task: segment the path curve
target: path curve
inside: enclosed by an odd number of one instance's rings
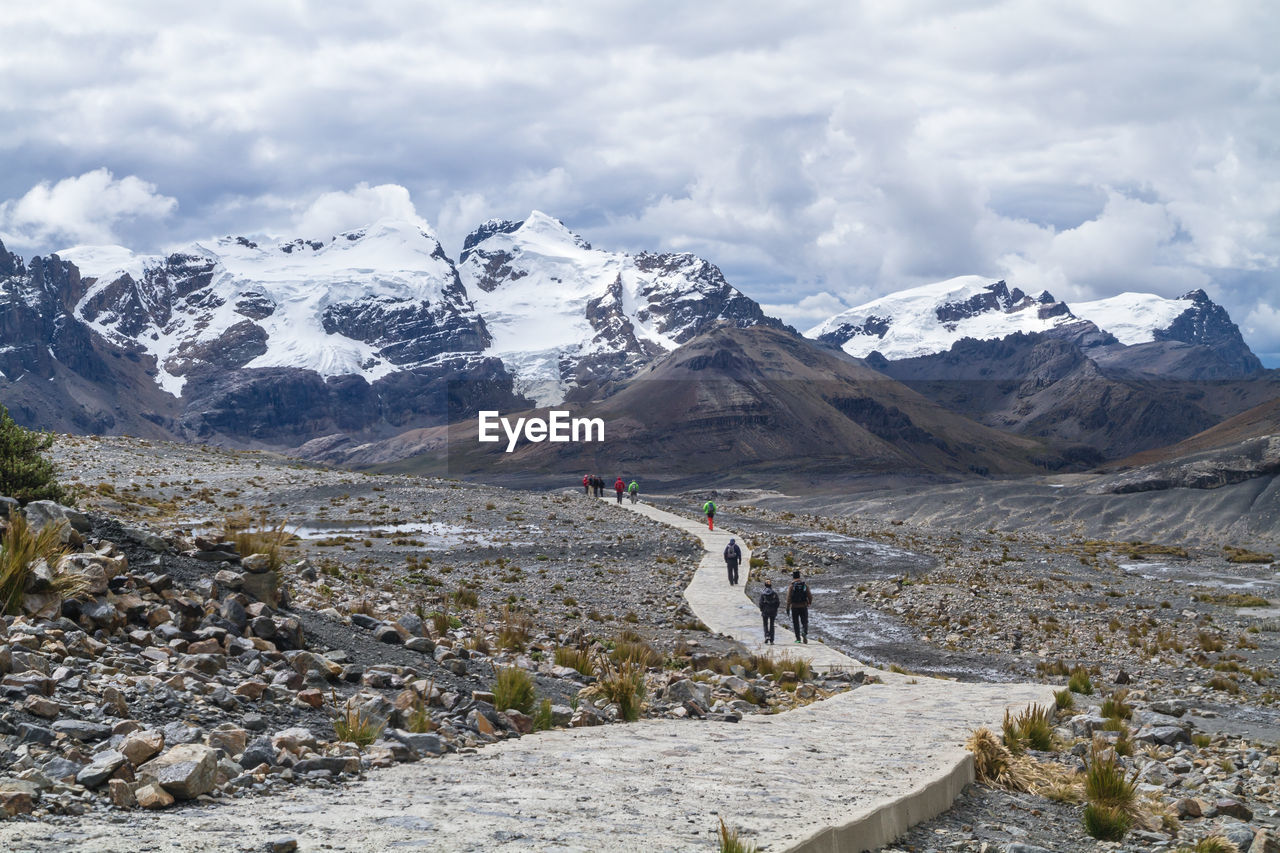
[[[751,573],[751,552],[742,536],[722,528],[709,530],[705,522],[695,521],[643,502],[634,504],[626,502],[623,507],[681,530],[701,540],[705,553],[684,595],[695,615],[713,631],[730,636],[754,653],[776,657],[782,655],[808,660],[814,668],[825,671],[836,669],[852,671],[864,667],[862,663],[814,639],[807,644],[795,644],[790,622],[785,613],[785,607],[779,611],[774,645],[764,645],[762,620],[757,605],[746,596],[745,589]],[[735,538],[743,553],[738,587],[729,587],[723,552],[730,538]],[[785,601],[785,588],[780,585],[778,591]]]
[[[171,813],[112,813],[55,823],[0,821],[0,848],[15,851],[91,851],[129,853],[151,850],[214,851],[260,848],[280,837],[295,837],[299,850],[381,851],[404,848],[437,851],[715,851],[715,829],[721,816],[768,852],[832,853],[872,849],[891,841],[908,828],[945,810],[972,777],[972,761],[962,744],[975,727],[998,725],[1006,708],[1052,701],[1052,689],[1043,685],[973,684],[882,674],[885,683],[867,685],[824,701],[777,715],[751,715],[739,723],[664,720],[549,732],[492,745],[474,754],[454,755],[377,771],[364,781],[333,789],[296,788],[276,796],[247,798]],[[721,532],[702,539],[708,550],[687,593],[696,613],[714,629],[733,633],[745,597],[726,583],[715,593],[715,569],[723,573]],[[666,522],[668,512],[636,509]],[[785,651],[827,648],[779,645]],[[672,515],[678,528],[688,521]]]

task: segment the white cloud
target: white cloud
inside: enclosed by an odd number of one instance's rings
[[[323,193],[294,218],[294,231],[299,236],[311,239],[328,239],[341,232],[356,229],[380,219],[395,219],[411,221],[430,232],[430,226],[418,214],[407,189],[400,185],[386,184],[371,187],[363,182],[348,191],[334,191]]]
[[[321,237],[390,210],[433,218],[450,252],[485,217],[521,218],[538,207],[606,248],[684,249],[703,253],[751,296],[779,306],[827,292],[852,305],[901,287],[965,273],[1004,275],[1068,299],[1125,287],[1172,292],[1199,285],[1234,308],[1280,302],[1255,274],[1280,269],[1280,111],[1280,14],[1267,4],[1238,0],[1168,10],[1155,2],[984,0],[950,3],[747,4],[710,0],[668,15],[626,0],[598,4],[485,2],[484,13],[445,5],[426,17],[412,0],[389,0],[372,7],[229,1],[215,7],[142,0],[118,10],[84,0],[47,0],[10,9],[0,33],[0,78],[9,84],[0,106],[0,199],[104,164],[118,174],[143,175],[183,202],[176,215],[106,229],[154,246],[217,233],[313,229]],[[19,232],[36,248],[57,249],[56,238],[34,227]]]
[[[105,167],[75,177],[62,179],[56,183],[40,182],[19,198],[0,203],[0,223],[16,246],[43,245],[51,242],[70,243],[109,243],[118,241],[118,227],[137,220],[162,220],[174,212],[178,205],[176,199],[158,193],[155,185],[132,175],[117,180]]]
[[[1244,335],[1251,345],[1265,361],[1267,355],[1274,366],[1280,366],[1280,305],[1258,301],[1239,325]]]
[[[851,307],[838,297],[826,292],[806,295],[795,303],[761,304],[766,314],[777,317],[802,332],[834,315],[842,312]]]

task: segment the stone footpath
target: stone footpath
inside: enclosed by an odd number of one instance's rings
[[[277,797],[244,799],[172,814],[129,812],[63,822],[6,822],[0,825],[0,848],[13,851],[44,850],[137,853],[178,848],[189,851],[285,849],[371,851],[405,848],[439,851],[716,851],[715,831],[720,817],[768,851],[859,851],[885,844],[909,827],[946,809],[973,774],[963,741],[977,726],[998,726],[1006,707],[1053,701],[1049,686],[965,684],[881,673],[884,683],[872,683],[828,700],[782,714],[748,716],[740,723],[663,720],[585,729],[560,730],[495,744],[475,754],[452,754],[428,763],[395,766],[341,790],[291,789]],[[740,590],[726,585],[720,552],[730,534],[719,532],[702,537],[709,552],[687,594],[698,615],[715,631],[743,631],[746,639],[759,638],[758,618]],[[779,645],[778,650],[810,653],[821,666],[858,666],[845,656],[819,659],[819,651],[839,654],[813,642],[807,646]],[[639,505],[636,509],[679,526],[697,524]]]
[[[784,603],[778,614],[775,633],[775,645],[764,645],[762,619],[757,605],[746,596],[745,589],[750,576],[751,553],[742,537],[724,529],[708,530],[707,524],[674,514],[644,503],[623,503],[626,508],[679,529],[699,539],[706,552],[691,582],[685,591],[685,597],[697,617],[713,631],[730,636],[755,653],[773,656],[783,655],[808,660],[817,671],[864,669],[863,664],[812,638],[808,644],[795,644],[790,621],[785,613],[785,586],[777,590]],[[738,587],[729,586],[722,554],[730,538],[735,538],[743,554]]]

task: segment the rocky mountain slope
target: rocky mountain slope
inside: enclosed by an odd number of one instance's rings
[[[1041,442],[1000,433],[947,410],[853,360],[785,330],[758,326],[742,329],[720,326],[650,365],[607,399],[574,409],[575,416],[601,418],[606,425],[605,443],[522,444],[508,454],[504,445],[480,445],[475,421],[417,434],[414,441],[399,440],[395,453],[418,452],[395,465],[392,470],[437,470],[446,458],[450,474],[529,472],[634,472],[641,477],[696,478],[698,482],[777,482],[799,474],[831,485],[850,478],[903,471],[943,477],[1024,473],[1072,465],[1072,454],[1055,451]],[[340,462],[369,461],[370,447],[362,447]]]
[[[1054,441],[1072,442],[1093,448],[1099,461],[1171,444],[1208,428],[1228,417],[1280,393],[1280,376],[1274,370],[1217,378],[1218,372],[1232,374],[1210,347],[1176,342],[1149,342],[1132,346],[1098,343],[1106,337],[1089,323],[1033,334],[1016,333],[999,340],[962,339],[941,353],[889,361],[873,354],[866,363],[941,404],[995,428]],[[1209,368],[1183,376],[1167,362],[1144,361],[1142,353],[1170,355],[1177,347],[1184,366],[1196,362]]]
[[[537,211],[521,222],[492,220],[468,236],[459,263],[460,276],[494,338],[487,351],[501,358],[516,377],[517,389],[543,406],[567,399],[589,400],[603,388],[635,374],[643,366],[718,324],[781,326],[780,322],[763,314],[761,307],[728,284],[718,267],[691,254],[615,253],[596,249],[557,220]]]

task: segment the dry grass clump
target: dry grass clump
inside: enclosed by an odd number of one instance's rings
[[[966,749],[974,754],[975,776],[978,781],[997,787],[1017,791],[1027,791],[1028,782],[1015,761],[1014,756],[989,729],[984,727],[975,731],[966,742]]]
[[[1269,600],[1255,594],[1249,593],[1227,592],[1229,593],[1198,593],[1192,596],[1193,600],[1199,602],[1234,607],[1266,607],[1270,606]]]
[[[571,668],[584,675],[593,676],[595,672],[595,665],[588,649],[565,646],[555,648],[554,661],[557,665]]]
[[[502,618],[497,637],[499,647],[505,650],[518,651],[523,650],[529,641],[534,627],[533,620],[507,605],[502,610]]]
[[[738,830],[728,828],[720,817],[718,834],[719,846],[719,853],[758,853],[759,849],[756,844],[748,842],[742,838]]]
[[[295,534],[287,530],[287,522],[283,521],[273,525],[264,513],[256,522],[245,516],[228,517],[223,524],[223,539],[235,543],[237,553],[243,557],[255,554],[262,554],[268,556],[268,565],[271,570],[276,570],[285,562],[285,549],[296,540]]]
[[[1269,553],[1255,552],[1247,549],[1231,546],[1223,546],[1227,561],[1233,563],[1259,564],[1275,562],[1276,556]]]
[[[610,702],[618,706],[620,716],[629,723],[639,719],[647,692],[645,677],[647,665],[642,659],[632,658],[619,661],[603,658],[600,662],[599,673],[596,684],[589,688],[589,695],[600,695]]]
[[[623,630],[615,641],[610,657],[614,663],[631,662],[639,663],[644,667],[657,667],[662,665],[664,658],[657,652],[638,634],[629,630]]]
[[[51,568],[53,590],[65,597],[76,597],[86,592],[86,580],[80,575],[52,571],[66,551],[61,542],[61,525],[50,524],[34,532],[21,512],[11,514],[0,548],[0,614],[9,614],[17,611],[21,604],[22,596],[32,573],[40,562]]]
[[[1179,847],[1173,853],[1240,853],[1239,847],[1231,840],[1223,836],[1214,834],[1201,839],[1192,847]]]
[[[1113,692],[1111,696],[1103,701],[1101,707],[1101,713],[1103,717],[1124,720],[1132,719],[1133,708],[1127,703],[1128,691],[1124,688],[1119,688]]]
[[[361,748],[368,746],[378,739],[385,727],[385,721],[365,711],[360,707],[348,702],[336,711],[333,721],[335,734],[339,741],[352,743]],[[332,702],[337,705],[336,696]]]

